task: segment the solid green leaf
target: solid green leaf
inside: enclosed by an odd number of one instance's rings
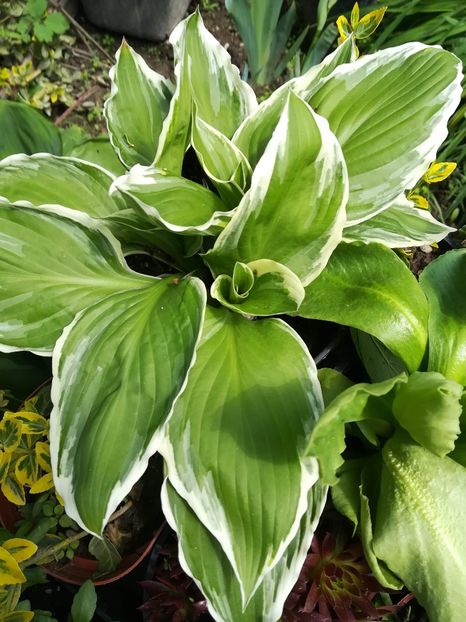
[[[169,81],[149,67],[141,56],[134,51],[124,40],[116,54],[116,63],[110,71],[111,87],[111,94],[104,107],[110,139],[121,160],[128,168],[135,164],[151,164],[155,157],[164,119],[168,113],[173,87]]]
[[[127,174],[116,179],[112,187],[111,193],[117,190],[134,200],[150,220],[155,224],[177,233],[211,235],[219,232],[229,218],[228,208],[215,193],[200,184],[180,176],[174,175],[160,169],[136,165]]]
[[[100,535],[110,516],[145,471],[150,457],[157,451],[163,425],[184,382],[187,372],[193,361],[194,351],[202,325],[205,301],[205,289],[198,279],[168,277],[164,279],[152,279],[152,284],[142,289],[120,292],[86,308],[64,331],[54,351],[54,378],[52,388],[54,407],[51,417],[51,453],[55,486],[64,501],[67,514],[90,532]]]
[[[167,427],[167,433],[160,450],[166,461],[170,481],[204,525],[220,543],[240,582],[243,604],[247,604],[266,574],[279,560],[297,532],[300,520],[306,509],[308,492],[317,479],[315,460],[303,460],[303,452],[308,436],[323,407],[315,366],[307,349],[295,332],[285,323],[274,318],[253,322],[224,309],[209,309],[202,337],[186,387],[176,403]]]
[[[427,339],[427,305],[425,297],[414,276],[403,262],[393,251],[379,244],[341,243],[334,252],[325,269],[315,281],[306,287],[306,296],[299,310],[299,316],[335,322],[359,329],[376,337],[387,347],[404,361],[410,371],[417,370],[424,355]]]
[[[42,354],[50,354],[64,327],[71,322],[77,312],[89,305],[117,291],[141,287],[150,282],[149,278],[132,272],[125,264],[118,242],[104,230],[100,231],[96,222],[82,214],[74,213],[75,221],[61,215],[60,208],[55,208],[55,212],[15,206],[0,202],[0,284],[0,342],[2,351],[29,350]]]
[[[162,503],[167,520],[177,533],[179,544],[179,556],[183,569],[193,577],[207,599],[209,611],[217,622],[258,622],[276,622],[281,615],[284,602],[298,577],[311,543],[312,537],[325,503],[327,489],[318,482],[309,490],[308,501],[308,508],[300,522],[299,530],[276,565],[269,571],[244,610],[243,607],[240,586],[233,570],[220,544],[199,520],[183,499],[166,480],[162,489]]]
[[[400,358],[393,354],[379,339],[360,330],[352,329],[351,334],[357,353],[363,364],[369,377],[372,382],[380,382],[391,378],[404,372],[408,372],[407,367]]]
[[[10,155],[20,153],[31,154],[41,152],[46,152],[61,156],[62,145],[59,131],[54,124],[31,106],[22,103],[5,100],[0,100],[0,160]]]
[[[439,458],[410,439],[406,434],[400,433],[385,444],[383,451],[383,467],[380,492],[374,529],[374,551],[405,584],[425,609],[430,620],[437,622],[463,622],[466,606],[466,594],[463,588],[466,571],[466,541],[464,531],[466,512],[464,501],[464,492],[466,488],[466,470],[448,457]]]
[[[459,103],[461,95],[461,63],[457,57],[443,49],[414,42],[381,51],[363,57],[356,62],[338,67],[328,79],[325,85],[312,96],[310,103],[317,112],[328,120],[332,131],[340,142],[348,168],[350,184],[350,194],[348,206],[348,223],[355,224],[370,218],[389,206],[403,191],[414,186],[433,160],[439,147],[447,136],[447,122]]]
[[[267,259],[263,259],[244,264],[236,263],[233,272],[233,276],[221,275],[216,279],[211,288],[211,296],[219,301],[226,307],[245,315],[264,316],[296,312],[304,297],[305,291],[298,277],[290,270],[281,264]],[[243,286],[244,279],[238,277],[238,270],[246,272],[249,278],[247,288]]]
[[[399,387],[393,403],[393,413],[399,424],[421,445],[440,457],[444,457],[454,449],[456,440],[460,433],[460,416],[462,412],[461,400],[463,392],[463,386],[452,380],[448,380],[441,374],[437,372],[416,372],[409,377],[407,383]]]
[[[230,222],[218,238],[213,249],[207,253],[206,260],[215,274],[231,274],[236,261],[247,263],[259,259],[271,259],[284,265],[297,275],[304,284],[310,283],[321,271],[341,239],[347,196],[346,168],[339,145],[323,119],[314,113],[302,99],[291,93],[276,130],[253,174],[250,188],[234,213]]]
[[[11,202],[25,201],[35,206],[48,205],[58,205],[83,212],[95,217],[106,217],[127,206],[120,196],[110,197],[108,193],[114,178],[110,173],[93,164],[71,158],[59,157],[46,154],[30,155],[14,155],[0,162],[0,196]]]
[[[100,166],[116,176],[123,174],[126,170],[124,166],[118,158],[112,145],[107,137],[103,136],[102,137],[94,138],[82,141],[68,150],[64,150],[64,155],[87,161]]]
[[[444,376],[461,384],[466,385],[466,273],[466,249],[451,250],[438,258],[425,268],[420,278],[420,284],[427,297],[429,308],[429,353],[428,370],[441,372]]]
[[[71,610],[71,616],[72,622],[89,622],[93,619],[97,604],[97,595],[92,581],[87,580],[79,589],[73,599]]]
[[[325,407],[326,407],[341,393],[353,385],[353,382],[341,373],[336,370],[329,368],[323,368],[318,370],[318,378],[321,386]]]
[[[44,25],[51,34],[53,39],[53,35],[62,34],[66,32],[70,28],[70,24],[69,22],[63,13],[55,11],[50,13],[46,15],[43,21]]]
[[[411,202],[403,196],[397,199],[385,210],[365,221],[345,228],[343,234],[344,241],[349,242],[360,241],[368,243],[377,242],[392,248],[398,248],[420,246],[440,241],[455,229],[436,220],[428,210],[414,208]]]
[[[320,469],[320,479],[325,484],[334,485],[337,481],[336,472],[343,462],[342,453],[345,448],[345,424],[370,420],[379,421],[389,429],[393,428],[394,421],[391,412],[391,405],[394,395],[396,386],[407,381],[406,375],[401,375],[381,383],[373,384],[362,383],[350,387],[338,395],[325,410],[313,430],[307,448],[307,454],[318,458]]]

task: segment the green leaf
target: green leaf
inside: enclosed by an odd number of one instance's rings
[[[111,94],[104,107],[110,139],[121,160],[128,167],[137,164],[151,164],[155,157],[164,119],[168,113],[173,87],[170,82],[150,68],[141,56],[134,51],[124,40],[116,54],[116,63],[110,72],[111,86]]]
[[[368,243],[377,242],[393,248],[420,246],[440,241],[455,229],[436,220],[427,210],[414,208],[411,202],[403,195],[397,199],[385,210],[365,221],[345,228],[343,234],[344,241],[349,242],[360,241]]]
[[[45,16],[43,23],[46,28],[54,35],[61,34],[65,33],[69,28],[70,24],[64,14],[60,12],[51,12]]]
[[[171,231],[188,235],[195,235],[199,234],[212,235],[219,232],[229,219],[230,215],[227,207],[216,194],[203,186],[183,177],[170,174],[164,170],[136,165],[125,175],[116,179],[111,190],[112,194],[117,190],[133,199],[146,215],[155,225],[162,226]]]
[[[183,45],[183,61],[187,66],[190,86],[197,116],[230,139],[243,120],[256,109],[257,105],[255,94],[251,87],[240,78],[239,68],[232,64],[230,56],[225,49],[205,27],[200,13],[197,11],[185,20],[185,25]]]
[[[300,520],[306,509],[308,492],[317,479],[316,462],[303,460],[302,453],[307,438],[323,407],[315,366],[307,349],[295,332],[284,322],[272,318],[253,322],[223,309],[209,309],[201,342],[185,389],[176,402],[160,451],[167,462],[168,476],[176,490],[187,502],[204,525],[220,543],[241,585],[243,605],[247,604],[266,574],[279,560],[297,532]]]
[[[323,119],[314,113],[302,99],[291,93],[276,130],[252,176],[251,187],[244,197],[229,223],[217,240],[213,249],[206,254],[206,261],[216,274],[231,274],[236,260],[245,263],[264,258],[271,259],[284,265],[297,275],[304,284],[309,283],[321,272],[333,251],[340,241],[344,222],[347,191],[346,169],[339,145]]]
[[[438,456],[442,458],[454,449],[456,440],[461,431],[459,421],[462,410],[461,400],[463,392],[463,386],[454,381],[448,380],[438,372],[416,372],[409,377],[407,383],[399,387],[393,403],[393,413],[398,422],[418,443]]]
[[[179,544],[179,558],[184,570],[193,577],[207,599],[209,611],[217,622],[255,622],[259,620],[276,621],[281,615],[284,602],[298,577],[325,502],[327,489],[318,482],[309,491],[308,508],[302,519],[297,533],[278,562],[265,576],[263,581],[244,610],[238,580],[220,544],[198,519],[187,503],[176,492],[167,479],[162,489],[162,501],[165,514],[169,523],[177,533]]]
[[[193,120],[191,141],[200,162],[204,170],[217,189],[225,204],[231,207],[237,206],[250,182],[251,168],[245,156],[227,137],[195,115]]]
[[[97,595],[92,581],[87,580],[80,588],[73,600],[71,611],[72,622],[91,622],[95,612],[97,604]]]
[[[96,164],[116,176],[123,174],[126,170],[124,166],[118,158],[112,145],[107,137],[101,137],[80,141],[79,144],[73,146],[68,150],[64,150],[64,155],[68,156]]]
[[[245,315],[264,316],[296,312],[304,297],[305,291],[298,277],[290,270],[281,264],[267,259],[262,259],[245,264],[236,263],[233,272],[233,277],[226,275],[221,275],[216,279],[211,288],[211,296],[219,301],[226,307]],[[244,273],[248,276],[246,288],[244,286]]]
[[[111,174],[99,167],[88,162],[45,154],[30,155],[13,155],[0,162],[0,197],[4,197],[10,202],[24,201],[34,206],[49,205],[59,205],[74,210],[84,212],[94,217],[106,217],[125,207],[125,203],[120,196],[110,197],[108,192],[114,178]]]
[[[466,574],[466,542],[464,532],[466,513],[464,501],[464,491],[466,487],[466,470],[448,457],[440,458],[418,445],[405,434],[400,433],[387,442],[383,450],[384,463],[374,531],[374,551],[415,595],[422,606],[426,609],[429,619],[438,622],[463,622],[466,606],[466,595],[463,585]]]
[[[417,371],[425,351],[427,339],[427,305],[423,293],[414,276],[400,258],[392,251],[379,244],[349,244],[341,243],[334,252],[328,264],[317,280],[306,287],[306,296],[299,310],[299,316],[335,322],[359,329],[376,337],[387,347],[404,361],[410,371]]]
[[[429,308],[429,355],[428,370],[441,372],[444,376],[466,386],[466,292],[465,288],[466,276],[466,249],[450,251],[438,258],[425,268],[420,278],[420,284],[427,297]]]
[[[258,105],[252,88],[240,79],[239,70],[231,62],[230,56],[225,49],[205,28],[199,12],[196,12],[177,25],[169,38],[174,49],[175,61],[176,89],[172,99],[169,112],[164,124],[154,165],[160,168],[165,168],[174,174],[180,174],[184,155],[189,143],[193,104],[199,117],[215,129],[230,138],[241,123]]]
[[[201,282],[193,278],[152,279],[152,285],[138,290],[120,292],[84,310],[65,330],[54,351],[54,378],[52,388],[54,407],[50,420],[51,455],[56,489],[64,500],[67,514],[87,530],[99,536],[112,513],[145,471],[150,457],[157,451],[164,423],[193,361],[194,352],[203,321],[205,290]]]
[[[107,537],[99,538],[94,536],[91,539],[88,546],[89,553],[98,560],[99,564],[98,571],[99,576],[112,573],[117,568],[121,561],[121,556],[114,544]]]
[[[380,382],[391,378],[404,372],[408,373],[408,369],[401,359],[396,356],[378,339],[360,330],[352,329],[351,334],[357,353],[363,364],[372,382]]]
[[[341,393],[353,385],[353,382],[341,373],[336,370],[329,368],[323,368],[318,370],[318,378],[321,386],[325,408]]]
[[[263,101],[255,111],[244,120],[234,135],[233,142],[247,158],[253,169],[262,156],[284,109],[291,90],[306,100],[321,86],[325,78],[339,65],[354,60],[353,49],[353,42],[352,38],[346,41],[320,63],[312,68],[300,77],[289,81],[272,93],[270,97]]]
[[[37,19],[41,18],[47,9],[47,0],[28,0],[25,7],[25,13],[29,14],[32,17]]]
[[[348,223],[355,224],[364,221],[385,209],[405,190],[414,186],[433,160],[439,147],[447,135],[447,122],[459,103],[461,95],[461,62],[454,55],[439,48],[425,46],[419,43],[409,43],[365,56],[355,63],[339,66],[310,100],[312,107],[329,121],[330,127],[340,142],[348,168],[350,184],[350,196],[348,206]]]
[[[0,100],[0,160],[15,153],[22,153],[31,154],[41,152],[47,152],[57,155],[61,155],[62,145],[59,131],[51,122],[29,105],[12,101]]]
[[[0,324],[0,349],[5,352],[20,350],[29,350],[45,355],[50,354],[64,327],[71,322],[77,312],[89,305],[117,291],[140,287],[150,282],[150,278],[134,273],[126,266],[117,241],[108,233],[99,230],[95,221],[82,214],[74,213],[76,221],[61,215],[60,208],[55,208],[55,213],[0,203],[0,227],[2,243],[0,247],[0,310],[2,320]]]
[[[333,485],[337,482],[336,471],[343,462],[341,455],[345,448],[345,424],[355,422],[374,420],[379,420],[388,428],[393,428],[393,418],[391,412],[391,405],[396,387],[407,380],[406,375],[402,374],[394,378],[374,385],[363,383],[352,386],[337,396],[326,409],[312,432],[307,449],[307,454],[318,458],[320,469],[320,479],[324,484]]]

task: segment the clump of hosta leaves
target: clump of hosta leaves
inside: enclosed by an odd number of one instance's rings
[[[50,458],[50,448],[48,438],[49,420],[37,412],[33,400],[25,403],[23,410],[16,412],[5,411],[0,422],[0,474],[1,490],[7,499],[16,505],[21,506],[26,503],[26,492],[33,494],[38,494],[53,488],[53,479]]]
[[[0,246],[0,344],[7,352],[24,349],[53,358],[52,409],[50,431],[54,483],[70,517],[99,540],[111,516],[147,468],[150,457],[159,450],[165,460],[167,477],[162,489],[162,509],[178,536],[181,564],[201,588],[212,616],[222,622],[277,622],[303,564],[328,493],[325,465],[342,446],[321,422],[328,394],[306,344],[308,319],[338,322],[379,340],[411,375],[424,365],[433,314],[416,279],[392,249],[440,241],[453,231],[406,197],[429,167],[447,133],[447,123],[461,99],[461,63],[442,48],[410,43],[356,59],[354,32],[335,51],[305,74],[286,83],[261,104],[196,12],[178,25],[171,37],[175,62],[175,83],[154,72],[124,41],[111,74],[112,90],[104,108],[111,142],[126,171],[118,176],[83,159],[41,155],[14,155],[0,161],[0,226],[7,243]],[[425,552],[416,568],[443,566]],[[437,622],[453,622],[454,601],[450,598],[448,612]],[[311,441],[316,428],[323,436],[316,450]],[[409,588],[414,569],[400,573]],[[450,356],[454,368],[464,348]]]

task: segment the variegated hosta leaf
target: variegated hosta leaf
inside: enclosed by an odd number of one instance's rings
[[[191,91],[197,114],[200,118],[230,139],[243,120],[257,108],[257,101],[253,90],[240,76],[239,69],[231,63],[231,58],[226,50],[205,27],[200,13],[197,11],[186,19],[183,46],[183,62],[187,64]]]
[[[204,170],[217,189],[225,204],[231,207],[237,206],[250,182],[250,178],[252,173],[251,168],[244,154],[223,134],[197,116],[196,114],[193,119],[191,141],[198,158]]]
[[[20,563],[28,559],[37,552],[38,547],[34,542],[20,538],[11,538],[4,542],[1,546],[11,554],[18,563]]]
[[[39,154],[31,156],[20,154],[8,157],[0,162],[0,197],[4,197],[10,202],[25,201],[35,206],[48,205],[58,205],[86,213],[93,217],[106,217],[125,207],[124,202],[120,196],[110,197],[108,192],[114,177],[96,165],[73,158],[60,157],[47,154]]]
[[[105,229],[99,230],[97,222],[85,215],[65,210],[67,217],[71,213],[75,220],[62,216],[59,206],[50,211],[0,204],[0,350],[6,352],[18,350],[29,350],[46,355],[50,354],[63,329],[74,317],[76,313],[91,304],[117,291],[141,287],[151,282],[151,278],[134,273],[126,266],[118,243]]]
[[[291,90],[306,100],[322,85],[323,80],[339,65],[354,60],[353,47],[353,38],[346,41],[320,63],[298,78],[289,81],[272,93],[270,97],[263,101],[255,111],[245,119],[233,136],[232,142],[245,154],[253,169],[261,158],[281,116]]]
[[[167,278],[155,281],[146,288],[118,293],[84,310],[64,331],[56,346],[53,357],[54,377],[52,388],[54,407],[50,421],[51,452],[55,486],[64,501],[67,513],[88,531],[100,535],[110,515],[145,471],[149,459],[157,450],[161,428],[183,383],[193,359],[194,351],[202,325],[206,293],[201,281],[191,278]]]
[[[211,288],[211,296],[216,299],[224,306],[245,315],[265,316],[296,312],[305,296],[305,290],[299,278],[290,270],[283,265],[268,259],[263,259],[244,264],[237,262],[233,271],[233,276],[221,275],[216,279]]]
[[[13,585],[23,583],[27,581],[16,560],[10,552],[2,546],[0,546],[0,585]]]
[[[179,24],[171,34],[170,41],[174,49],[176,65],[175,70],[177,82],[169,113],[165,121],[154,165],[167,169],[175,174],[180,174],[183,157],[189,142],[189,134],[193,103],[200,118],[230,139],[245,117],[255,110],[257,103],[254,93],[247,83],[241,80],[238,68],[233,65],[229,55],[225,49],[205,28],[200,13],[196,12]]]
[[[392,248],[414,247],[441,241],[454,229],[438,221],[426,210],[414,208],[411,201],[401,194],[388,208],[367,220],[358,224],[346,227],[343,232],[343,239],[347,242],[361,241],[366,243],[377,242]]]
[[[301,520],[299,530],[279,561],[265,576],[263,581],[244,610],[239,583],[227,558],[222,550],[221,545],[203,525],[182,497],[178,495],[167,479],[162,490],[162,502],[165,515],[172,528],[177,532],[179,544],[179,556],[182,567],[196,582],[207,599],[209,611],[216,622],[275,622],[280,618],[285,600],[298,577],[326,499],[326,489],[318,482],[309,490],[308,509]]]
[[[127,175],[117,178],[112,186],[111,193],[120,191],[132,198],[153,222],[166,228],[171,231],[184,234],[195,234],[203,233],[208,235],[218,233],[229,219],[228,208],[215,193],[201,185],[183,177],[170,174],[164,170],[136,165],[131,170]]]
[[[75,158],[98,165],[113,175],[117,176],[123,174],[126,170],[126,168],[118,157],[112,144],[106,134],[95,138],[91,138],[65,149],[65,147],[62,155]]]
[[[420,278],[420,284],[427,297],[429,308],[429,349],[428,370],[441,372],[444,376],[465,386],[466,380],[466,249],[459,249],[450,251],[438,258],[424,269]]]
[[[170,36],[169,41],[174,50],[175,64],[176,88],[170,103],[169,111],[164,121],[153,165],[167,170],[175,175],[181,175],[184,156],[189,144],[189,138],[192,110],[192,96],[189,82],[188,67],[184,59],[184,45],[186,25],[185,19],[174,29]]]
[[[386,443],[383,450],[383,469],[374,530],[374,551],[404,583],[426,610],[430,620],[437,622],[463,622],[466,609],[466,593],[464,589],[464,578],[466,574],[466,540],[464,530],[466,515],[464,492],[466,488],[466,469],[447,457],[440,458],[412,441],[406,434],[399,434]]]
[[[337,141],[329,130],[326,121],[314,113],[305,101],[291,93],[274,134],[252,176],[251,187],[234,213],[230,222],[218,238],[212,251],[207,252],[206,259],[215,274],[231,274],[236,261],[247,263],[258,259],[267,258],[283,264],[297,275],[304,284],[311,282],[321,271],[341,239],[348,191],[346,167]]]
[[[116,54],[116,63],[110,71],[111,87],[111,94],[104,107],[110,139],[120,158],[128,168],[135,164],[150,164],[155,157],[163,122],[168,113],[173,87],[171,83],[148,66],[142,58],[124,40]]]
[[[167,462],[168,476],[176,490],[187,502],[204,525],[220,543],[240,583],[243,606],[247,604],[267,573],[277,564],[298,531],[300,520],[306,510],[308,493],[318,476],[315,461],[303,461],[301,453],[307,437],[323,407],[315,366],[307,349],[298,336],[287,324],[275,319],[252,322],[226,310],[209,308],[201,342],[184,391],[176,401],[160,451]]]
[[[423,358],[427,341],[427,303],[424,295],[415,278],[405,264],[393,251],[379,244],[342,243],[335,251],[325,269],[318,278],[306,288],[306,296],[299,310],[299,315],[308,318],[335,322],[359,329],[376,337],[387,347],[404,361],[409,371],[417,370]]]
[[[348,206],[348,223],[357,224],[377,214],[387,207],[405,190],[414,186],[435,157],[437,150],[447,136],[447,122],[459,103],[461,95],[461,63],[456,56],[437,47],[430,47],[417,43],[408,43],[365,56],[354,63],[338,67],[323,86],[311,97],[310,103],[317,112],[328,120],[332,131],[340,142],[348,168],[350,183],[350,196]]]

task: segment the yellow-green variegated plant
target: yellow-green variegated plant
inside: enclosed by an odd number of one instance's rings
[[[352,325],[382,339],[412,372],[419,368],[427,342],[427,305],[413,275],[389,247],[415,246],[442,240],[451,230],[405,197],[427,170],[447,132],[447,122],[461,98],[461,65],[456,57],[440,48],[411,43],[356,59],[351,33],[336,51],[304,75],[286,83],[260,105],[223,48],[205,28],[198,12],[182,21],[171,36],[175,60],[175,84],[156,73],[124,42],[111,73],[112,91],[105,108],[110,139],[127,172],[117,178],[102,167],[79,159],[40,154],[10,156],[0,163],[0,341],[4,351],[28,350],[53,359],[51,450],[54,483],[69,516],[98,537],[112,513],[145,470],[150,457],[159,450],[166,462],[167,478],[162,495],[166,517],[179,535],[181,564],[198,583],[217,622],[275,622],[298,575],[328,492],[315,457],[306,453],[310,435],[325,406],[314,362],[302,339],[286,320],[286,315],[320,316],[316,306],[327,294],[316,286],[325,278],[354,298],[366,301]],[[156,277],[129,268],[126,256],[137,252],[158,257]],[[365,260],[377,267],[375,280],[365,283],[360,274]],[[346,257],[362,255],[361,264]]]

